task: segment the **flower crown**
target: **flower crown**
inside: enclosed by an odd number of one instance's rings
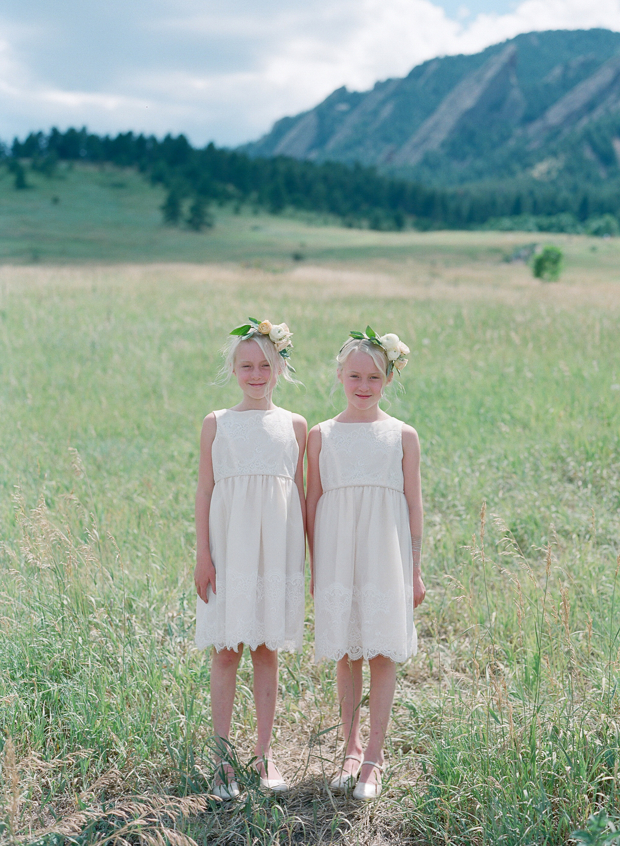
[[[274,346],[279,355],[284,359],[288,368],[293,372],[295,371],[288,359],[290,359],[290,350],[293,346],[291,341],[292,335],[288,327],[285,323],[277,324],[273,324],[268,320],[259,321],[254,318],[249,317],[247,323],[233,329],[229,334],[235,336],[241,336],[244,340],[250,338],[255,335],[267,336]]]
[[[356,340],[366,340],[373,344],[382,348],[386,355],[388,360],[388,365],[387,376],[395,369],[399,375],[408,362],[407,355],[411,354],[408,346],[402,342],[396,334],[390,333],[380,336],[368,325],[365,333],[354,331],[350,331],[350,337]]]

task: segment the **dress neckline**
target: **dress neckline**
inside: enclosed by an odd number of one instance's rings
[[[264,414],[272,412],[281,410],[280,407],[274,406],[274,408],[268,409],[252,409],[238,410],[230,408],[224,410],[226,411],[239,414],[255,413],[259,413]]]
[[[389,422],[396,420],[397,419],[389,416],[387,418],[371,421],[347,422],[345,421],[339,421],[332,417],[332,423],[340,425],[351,426],[369,426]]]

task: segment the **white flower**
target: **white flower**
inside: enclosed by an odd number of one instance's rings
[[[379,340],[384,349],[389,353],[391,351],[397,351],[400,341],[397,335],[392,333],[389,333],[385,335],[380,337]]]
[[[397,359],[394,363],[394,368],[399,372],[403,370],[406,365],[407,365],[408,361],[406,358],[399,358],[401,359]]]
[[[292,346],[292,344],[289,336],[275,343],[274,345],[277,352],[280,352],[290,346]]]
[[[401,355],[406,356],[410,354],[410,350],[409,348],[404,342],[400,341],[399,344],[398,348]]]
[[[284,323],[277,325],[273,325],[269,333],[270,338],[274,344],[284,340],[286,338],[290,338],[292,334],[286,324]]]
[[[272,323],[268,320],[263,320],[258,326],[258,330],[260,334],[265,335],[269,335],[272,330]]]
[[[386,352],[388,360],[393,362],[397,360],[399,358],[400,354],[399,350],[390,349]]]

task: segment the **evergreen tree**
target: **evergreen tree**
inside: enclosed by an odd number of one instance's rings
[[[197,196],[193,201],[190,207],[188,216],[186,221],[189,227],[194,231],[198,232],[205,228],[212,228],[214,224],[212,216],[209,212],[204,198]]]
[[[178,191],[173,187],[168,193],[164,202],[160,207],[163,215],[164,223],[170,226],[175,226],[179,224],[182,210],[181,197]]]
[[[25,170],[21,162],[14,160],[11,164],[10,168],[14,175],[14,188],[17,190],[22,190],[29,187],[26,178]]]

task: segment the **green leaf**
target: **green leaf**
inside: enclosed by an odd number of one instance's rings
[[[351,337],[358,340],[363,340],[365,336],[364,335],[364,334],[358,331],[351,331],[350,334]]]
[[[500,724],[500,719],[496,712],[491,708],[489,706],[489,713],[496,723]]]
[[[251,323],[256,325],[257,326],[259,325],[261,321],[251,317],[248,318],[248,319]]]
[[[366,334],[371,340],[377,337],[376,333],[370,326],[366,326]]]
[[[236,336],[240,335],[240,336],[248,334],[254,327],[249,324],[245,324],[234,329],[228,334]]]

